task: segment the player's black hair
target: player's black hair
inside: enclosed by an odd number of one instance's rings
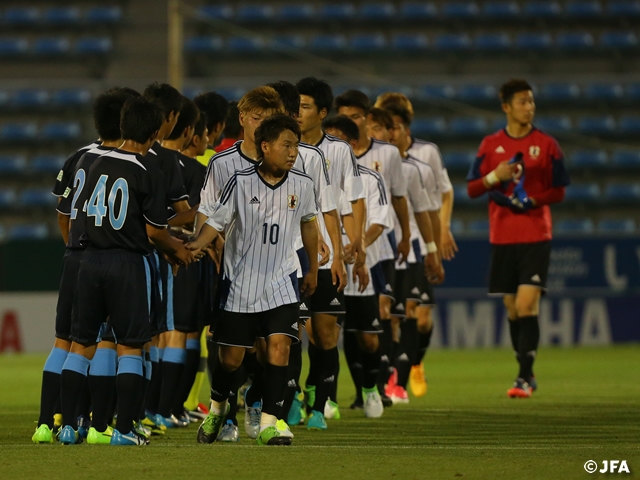
[[[334,98],[331,86],[326,82],[313,77],[307,77],[300,80],[296,85],[299,94],[308,96],[314,99],[315,104],[319,113],[322,109],[326,109],[328,114],[331,110]]]
[[[129,89],[114,87],[99,95],[93,102],[93,116],[95,128],[101,140],[106,141],[115,141],[121,139],[120,124],[120,118],[122,109],[126,101],[135,96],[128,92]],[[138,98],[141,95],[137,94]]]
[[[393,102],[391,103],[385,104],[384,109],[388,111],[392,115],[399,116],[405,126],[410,126],[412,119],[412,117],[408,109],[398,103]]]
[[[344,134],[348,141],[359,141],[359,130],[356,124],[348,117],[344,115],[337,115],[337,116],[330,118],[325,119],[322,124],[323,130],[328,130],[326,129],[332,128],[340,131]]]
[[[299,115],[300,105],[300,94],[294,85],[289,82],[281,80],[277,82],[267,84],[267,86],[272,87],[279,95],[283,104],[286,114],[288,115],[297,117]]]
[[[228,114],[229,104],[225,98],[216,92],[208,92],[197,95],[194,99],[194,102],[202,112],[206,113],[207,119],[206,127],[209,132],[211,130],[217,125],[225,122]]]
[[[334,106],[337,110],[342,107],[352,107],[359,108],[363,111],[365,115],[368,114],[371,108],[371,103],[367,95],[360,91],[359,90],[351,89],[336,97],[334,101]]]
[[[207,116],[205,112],[201,111],[200,110],[200,115],[194,126],[194,136],[198,135],[196,136],[202,137],[205,131],[207,123]]]
[[[230,101],[224,130],[223,129],[223,134],[225,138],[235,139],[239,138],[242,131],[242,127],[239,121],[239,111],[237,107],[237,101]]]
[[[138,97],[142,95],[136,90],[132,88],[128,87],[115,87],[118,88],[132,97]]]
[[[195,103],[186,97],[183,97],[183,105],[180,111],[180,115],[172,132],[167,138],[169,140],[175,140],[181,137],[186,128],[194,126],[198,118],[200,112]]]
[[[380,108],[372,107],[369,112],[372,121],[380,124],[388,129],[392,129],[394,125],[392,115],[388,110]]]
[[[275,142],[285,130],[291,130],[297,137],[299,141],[301,138],[301,131],[299,125],[295,119],[288,115],[282,114],[275,114],[264,120],[254,133],[255,144],[259,160],[263,158],[262,143],[265,142]]]
[[[138,97],[127,100],[121,112],[120,124],[121,138],[124,140],[131,140],[143,144],[147,142],[161,127],[164,120],[163,112],[157,104],[149,101],[143,97]]]
[[[500,87],[499,96],[502,103],[510,103],[513,98],[514,94],[524,91],[528,91],[533,90],[531,86],[526,80],[522,79],[511,79]]]
[[[162,110],[165,119],[173,112],[180,112],[182,105],[182,96],[179,91],[172,86],[166,83],[162,83],[154,82],[146,87],[142,95],[149,101],[156,103]]]

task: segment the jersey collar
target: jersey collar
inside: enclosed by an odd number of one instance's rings
[[[259,172],[258,170],[258,166],[259,164],[254,162],[255,164],[255,170],[256,174],[262,183],[263,183],[269,188],[273,190],[275,190],[281,186],[287,179],[290,172],[286,172],[284,176],[277,184],[273,185],[269,184],[262,176]]]
[[[509,138],[511,139],[518,140],[524,139],[531,135],[533,132],[537,130],[537,128],[533,125],[532,124],[532,129],[525,135],[521,137],[513,137],[507,132],[506,125],[503,129],[504,134]]]
[[[257,166],[259,162],[247,156],[242,152],[241,147],[243,141],[240,141],[236,143],[236,145],[237,151],[240,156],[247,161]]]

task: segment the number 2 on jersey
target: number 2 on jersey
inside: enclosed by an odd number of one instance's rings
[[[267,223],[263,223],[263,244],[267,244],[267,239],[273,245],[277,244],[279,235],[279,224],[274,224],[269,228]]]
[[[111,225],[114,230],[120,230],[123,226],[126,219],[129,195],[127,181],[123,178],[118,178],[113,184],[107,199],[106,190],[108,175],[101,175],[91,196],[88,202],[87,213],[87,217],[94,217],[95,226],[101,227],[105,216],[109,213],[109,220]],[[117,198],[119,191],[121,196],[120,208],[116,217],[115,213],[115,207]]]
[[[75,220],[77,216],[77,208],[75,208],[76,203],[84,187],[86,176],[84,169],[79,169],[76,173],[74,181],[74,185],[75,191],[72,202],[71,207],[71,214],[70,216],[71,220]]]

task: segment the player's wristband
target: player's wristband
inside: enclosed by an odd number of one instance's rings
[[[489,185],[492,186],[500,182],[500,181],[495,171],[491,171],[489,174],[484,177]]]
[[[433,241],[426,244],[426,248],[428,253],[436,253],[438,250],[436,243]]]

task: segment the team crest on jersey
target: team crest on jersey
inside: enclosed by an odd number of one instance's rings
[[[541,150],[539,146],[530,146],[529,149],[529,155],[530,157],[535,159],[536,158],[540,155],[540,152]]]
[[[291,194],[293,195],[288,195],[287,200],[287,204],[289,208],[293,210],[297,208],[298,204],[298,197],[299,196]]]
[[[378,172],[381,172],[382,166],[381,162],[375,161],[374,161],[372,165],[373,169]]]
[[[331,163],[332,162],[328,159],[325,159],[325,162],[327,170],[329,170]]]

